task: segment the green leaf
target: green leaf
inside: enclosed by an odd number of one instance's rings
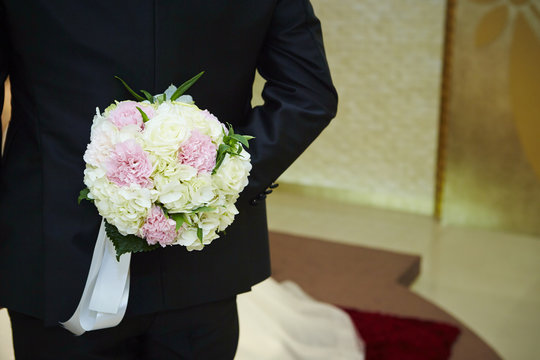
[[[218,153],[218,155],[216,159],[216,164],[212,172],[212,175],[216,173],[219,168],[224,160],[226,153]]]
[[[226,125],[227,123],[228,129],[228,135],[230,136],[235,134],[234,130],[231,124],[227,122]]]
[[[141,114],[143,119],[143,123],[144,121],[145,123],[149,121],[150,120],[146,114],[141,108],[137,107],[136,107]]]
[[[203,241],[203,229],[199,227],[197,229],[197,236],[201,243],[202,245]]]
[[[146,98],[150,103],[154,103],[154,97],[148,92],[144,90],[139,90],[145,95]]]
[[[216,164],[212,172],[212,175],[216,173],[216,172],[219,168],[224,160],[225,157],[227,153],[227,149],[230,149],[230,147],[226,145],[223,144],[222,143],[218,149],[216,157]]]
[[[232,150],[231,146],[226,144],[220,144],[218,148],[218,153],[224,153],[228,152]]]
[[[166,94],[162,94],[157,97],[158,104],[161,104],[166,101]]]
[[[135,92],[126,84],[124,80],[117,76],[115,76],[115,78],[121,81],[121,82],[124,86],[138,101],[142,101],[146,100],[146,99],[139,95]]]
[[[166,217],[169,217],[168,211],[163,205],[159,205]]]
[[[211,212],[216,210],[217,209],[213,207],[203,206],[196,209],[192,210],[193,213],[198,213]]]
[[[249,148],[248,140],[245,136],[237,134],[232,134],[234,135],[230,135],[230,137],[238,141],[248,148]]]
[[[174,101],[177,99],[195,83],[204,73],[204,71],[201,72],[178,87],[171,97],[170,101]]]
[[[250,147],[248,141],[254,138],[253,136],[245,135],[235,134],[233,128],[231,124],[227,123],[228,129],[228,136],[224,130],[223,143],[219,145],[216,155],[216,164],[212,172],[212,175],[215,174],[223,162],[227,153],[233,156],[240,156],[243,149],[240,144],[242,144],[248,148]]]
[[[89,198],[88,195],[90,191],[88,188],[85,188],[81,190],[77,200],[77,201],[80,206],[81,201],[84,200],[93,201],[93,199]]]
[[[169,215],[171,219],[173,219],[176,223],[176,230],[177,232],[186,220],[185,215],[182,213],[175,213]]]
[[[225,150],[228,152],[232,152],[234,151],[233,148],[235,148],[238,142],[237,140],[233,138],[228,136],[229,137],[224,138],[224,143],[229,146],[229,149]]]
[[[133,235],[122,235],[115,226],[105,221],[105,228],[107,235],[112,242],[116,250],[116,257],[119,262],[120,255],[127,253],[145,252],[157,249],[161,245],[157,244],[153,245],[149,245],[145,240],[137,236]]]

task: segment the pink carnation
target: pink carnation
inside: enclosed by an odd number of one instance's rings
[[[166,217],[162,209],[157,206],[153,206],[150,211],[148,216],[144,224],[141,229],[141,233],[149,245],[153,245],[157,243],[164,247],[173,243],[177,235],[176,228],[176,222],[173,220]]]
[[[142,116],[137,107],[144,111],[150,120],[155,114],[155,110],[151,107],[146,107],[143,105],[134,101],[125,101],[119,103],[116,108],[109,113],[108,118],[116,127],[120,129],[125,126],[134,124],[139,126],[142,130],[144,128],[144,124]]]
[[[214,144],[209,136],[202,134],[197,130],[192,130],[190,138],[181,145],[178,156],[180,163],[189,165],[197,169],[198,173],[205,172],[210,172],[215,168],[216,160],[217,146]]]
[[[108,179],[119,186],[129,186],[132,184],[137,184],[143,187],[148,187],[152,185],[149,178],[153,171],[152,166],[147,154],[135,140],[130,139],[121,143],[118,143],[105,163],[106,170]]]

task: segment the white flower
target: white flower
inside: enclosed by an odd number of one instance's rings
[[[108,222],[117,227],[120,233],[124,235],[133,234],[138,234],[141,227],[153,203],[157,197],[157,192],[151,189],[143,188],[137,185],[133,184],[129,187],[119,187],[110,183],[106,178],[102,178],[94,182],[92,187],[90,187],[90,197],[93,198],[98,211]]]
[[[197,229],[192,227],[188,227],[190,228],[185,229],[182,231],[177,239],[176,243],[183,246],[190,246],[197,242],[199,242],[199,240],[197,236]]]
[[[175,101],[170,101],[170,97],[176,88],[171,87],[165,91],[168,100],[158,105],[152,105],[155,110],[154,116],[142,126],[134,124],[122,126],[120,129],[97,110],[91,130],[91,140],[84,155],[86,166],[84,173],[84,182],[89,190],[88,197],[94,201],[99,213],[123,235],[132,234],[143,237],[141,229],[152,206],[163,206],[169,214],[182,213],[186,219],[174,243],[184,246],[189,250],[200,250],[219,237],[218,233],[226,229],[233,221],[238,211],[234,204],[247,183],[251,167],[249,154],[243,149],[240,156],[227,155],[216,173],[200,172],[192,165],[180,163],[178,153],[184,142],[190,138],[194,130],[210,137],[212,142],[218,146],[223,143],[224,127],[210,112],[201,110],[194,105],[188,103],[193,101],[189,96],[182,97]],[[116,144],[135,140],[146,153],[152,165],[148,189],[135,184],[115,184],[108,179],[106,165]],[[118,105],[114,104],[105,109],[105,115]],[[204,206],[208,208],[198,214],[193,211]]]
[[[143,133],[143,137],[145,142],[143,148],[153,154],[160,157],[168,157],[175,156],[182,142],[189,138],[190,134],[190,123],[182,115],[180,111],[175,110],[176,107],[172,107],[170,103],[163,103],[158,109],[155,116],[149,121],[145,123],[145,128]]]
[[[85,162],[93,166],[100,166],[109,155],[114,146],[115,140],[118,130],[113,124],[100,115],[98,114],[94,117],[94,121],[91,130],[91,140],[83,157]]]
[[[157,184],[156,187],[159,193],[158,199],[164,206],[168,210],[173,213],[184,212],[189,211],[193,208],[190,199],[189,187],[177,180],[172,180],[163,184]]]
[[[215,188],[210,174],[206,173],[200,173],[198,176],[185,183],[189,186],[190,199],[192,204],[194,208],[207,205],[215,196]]]
[[[197,109],[196,116],[199,118],[198,121],[194,122],[194,126],[200,133],[211,137],[214,142],[218,145],[222,143],[222,141],[224,130],[224,125],[212,114],[209,111]]]
[[[119,130],[115,133],[114,143],[119,143],[124,142],[131,139],[132,139],[136,140],[141,146],[143,145],[143,141],[141,131],[140,133],[140,128],[138,125],[132,124],[133,125],[128,125],[124,126]]]
[[[220,167],[214,176],[215,183],[218,189],[226,194],[237,194],[241,192],[248,183],[248,177],[252,166],[249,160],[249,154],[244,149],[240,156],[233,156],[227,155]]]
[[[216,216],[217,216],[219,221],[219,225],[217,229],[217,231],[222,231],[226,229],[229,225],[231,225],[234,220],[235,215],[239,213],[236,207],[233,203],[229,203],[227,206],[218,208],[218,210]]]

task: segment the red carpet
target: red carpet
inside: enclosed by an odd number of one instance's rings
[[[402,317],[366,312],[348,308],[341,308],[349,314],[366,345],[366,360],[445,360],[450,357],[452,346],[460,332],[458,328],[448,324]]]

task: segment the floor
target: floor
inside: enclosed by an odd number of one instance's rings
[[[369,208],[289,193],[285,191],[276,191],[268,199],[269,227],[274,230],[340,242],[421,255],[422,259],[421,275],[413,285],[412,290],[440,306],[467,325],[490,344],[504,359],[519,360],[539,359],[540,344],[540,237],[470,229],[442,226],[429,217]]]
[[[441,226],[428,217],[369,208],[290,193],[284,189],[273,194],[268,199],[269,227],[273,230],[345,243],[422,255],[422,271],[412,290],[434,302],[465,323],[496,349],[504,359],[527,360],[537,359],[540,352],[539,334],[540,330],[540,238],[532,236]],[[0,313],[0,360],[12,359],[10,342],[9,323],[6,313],[4,309]]]

